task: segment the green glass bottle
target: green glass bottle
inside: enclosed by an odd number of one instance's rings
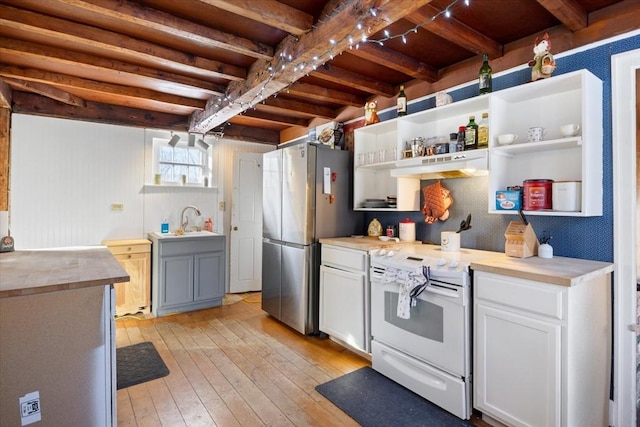
[[[465,145],[464,150],[478,149],[478,126],[475,121],[475,116],[469,116],[469,122],[465,129]]]
[[[492,92],[492,70],[489,64],[489,58],[486,52],[483,56],[483,63],[480,69],[479,74],[479,94],[484,94]]]
[[[404,85],[400,85],[400,91],[398,95],[397,102],[397,116],[405,116],[407,113],[407,99],[406,95],[404,91]]]

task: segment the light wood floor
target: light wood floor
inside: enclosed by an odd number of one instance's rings
[[[169,376],[117,391],[118,425],[123,426],[330,426],[358,426],[356,422],[315,391],[315,386],[365,366],[370,366],[370,362],[330,340],[317,337],[305,337],[274,320],[260,309],[260,293],[252,293],[239,302],[220,307],[158,318],[143,319],[137,316],[127,316],[116,320],[116,341],[117,347],[148,341],[154,344],[170,371]],[[472,420],[475,426],[486,425],[478,420]]]

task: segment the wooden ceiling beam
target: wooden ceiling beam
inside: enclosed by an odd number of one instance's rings
[[[496,41],[482,34],[452,17],[447,19],[438,19],[432,20],[433,17],[440,13],[440,10],[430,5],[426,6],[407,15],[405,19],[417,25],[422,24],[422,28],[434,34],[476,54],[488,53],[490,58],[497,58],[503,55],[503,46]]]
[[[21,90],[41,95],[69,105],[81,107],[85,107],[87,103],[83,99],[60,89],[46,84],[17,79],[5,78],[5,81],[15,90]]]
[[[438,70],[422,62],[393,50],[371,43],[361,43],[358,48],[349,49],[346,53],[368,60],[383,66],[410,76],[415,79],[431,82],[437,81],[438,77]]]
[[[254,119],[268,122],[273,123],[277,123],[288,126],[300,126],[307,127],[309,124],[309,120],[307,119],[293,117],[279,114],[275,114],[264,111],[261,111],[262,104],[258,104],[255,109],[249,109],[242,113],[243,116],[249,117]]]
[[[350,36],[357,32],[356,24],[360,24],[368,36],[373,34],[415,10],[430,2],[432,0],[413,0],[409,2],[402,2],[395,0],[345,0],[338,9],[308,32],[295,39],[289,36],[276,48],[273,64],[259,59],[250,68],[245,82],[231,82],[227,90],[232,103],[219,106],[217,98],[209,100],[204,111],[194,113],[190,120],[190,130],[194,132],[204,132],[217,126],[239,113],[238,104],[241,111],[248,109],[259,99],[264,99],[279,92],[309,73],[313,66],[325,63],[334,55],[338,54],[349,48]],[[371,13],[371,7],[375,7],[376,14]]]
[[[279,29],[294,35],[299,36],[311,30],[313,23],[313,17],[301,11],[282,3],[274,1],[266,2],[261,2],[253,0],[200,0],[201,2],[218,8],[253,20]]]
[[[80,50],[86,52],[100,51],[102,56],[118,59],[125,58],[135,64],[152,65],[156,68],[206,78],[220,78],[232,81],[244,81],[247,71],[243,68],[200,57],[162,46],[91,26],[36,13],[0,5],[0,26],[14,32],[18,38],[21,33],[37,34],[41,37],[54,40],[58,43],[74,46],[74,50]]]
[[[245,142],[252,142],[271,145],[276,145],[280,143],[280,131],[255,127],[233,124],[229,126],[226,126],[224,130],[224,139],[228,139],[237,140]]]
[[[286,99],[281,96],[275,98],[273,97],[267,99],[259,105],[266,107],[270,110],[289,111],[289,112],[293,111],[296,113],[308,116],[311,118],[317,117],[331,119],[336,116],[336,111],[333,109],[321,106],[311,104],[307,102],[290,99]]]
[[[224,93],[225,87],[209,81],[132,64],[59,48],[4,37],[0,37],[0,56],[11,57],[29,58],[33,63],[53,63],[60,67],[74,67],[76,77],[89,77],[90,74],[99,75],[104,81],[142,87],[150,89],[154,86],[162,86],[166,92],[194,97],[202,91],[212,96],[219,96]]]
[[[323,66],[319,67],[311,73],[312,76],[318,78],[351,87],[367,93],[371,93],[378,96],[393,97],[396,91],[394,86],[369,77],[333,66],[326,64]]]
[[[13,112],[15,113],[94,122],[157,129],[163,129],[179,131],[185,131],[187,127],[187,117],[180,115],[162,113],[148,110],[86,101],[86,107],[80,108],[64,104],[42,96],[25,92],[14,92]]]
[[[162,109],[171,109],[183,111],[191,111],[204,108],[204,101],[159,92],[145,89],[94,81],[80,78],[74,76],[34,69],[26,69],[0,64],[0,76],[12,78],[21,78],[22,80],[51,85],[67,90],[76,91],[80,90],[84,93],[92,93],[101,98],[108,98],[109,102],[115,105],[129,105],[136,100],[142,99],[150,105],[154,104],[158,106],[164,105]]]
[[[157,10],[152,9],[127,0],[91,0],[90,2],[78,0],[11,0],[12,5],[41,11],[45,11],[53,16],[63,16],[67,19],[74,18],[85,22],[104,25],[105,20],[119,22],[118,28],[123,24],[132,25],[204,45],[229,51],[258,59],[270,59],[273,55],[273,47],[268,45],[230,34]]]
[[[588,26],[588,14],[584,8],[574,0],[537,0],[537,2],[552,14],[573,32],[580,30]]]
[[[340,104],[340,105],[361,106],[366,102],[364,97],[352,94],[339,90],[327,88],[306,83],[296,82],[286,90],[286,93],[297,96],[318,101]]]

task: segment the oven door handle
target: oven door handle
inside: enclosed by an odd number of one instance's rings
[[[451,298],[459,298],[460,296],[458,292],[454,290],[441,289],[433,287],[434,286],[429,286],[423,291],[425,292],[429,292],[437,294],[443,296]]]

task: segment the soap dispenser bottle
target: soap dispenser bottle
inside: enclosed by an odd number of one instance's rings
[[[161,225],[161,232],[162,234],[166,234],[169,233],[169,223],[167,218],[165,217],[162,222]]]

